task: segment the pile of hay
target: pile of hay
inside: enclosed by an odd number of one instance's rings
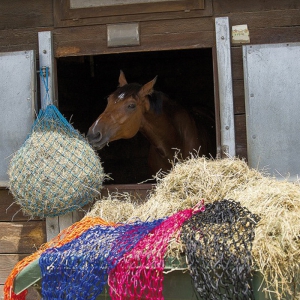
[[[144,204],[132,207],[134,199],[125,201],[113,195],[96,203],[93,209],[89,212],[88,216],[96,216],[98,211],[101,210],[101,217],[111,220],[111,212],[116,211],[118,205],[122,204],[122,210],[119,210],[119,220],[130,220],[137,217],[143,220],[155,219],[168,216],[182,209],[193,207],[203,198],[207,204],[216,200],[231,199],[239,202],[253,213],[259,215],[261,219],[256,228],[252,252],[254,264],[253,268],[261,272],[266,283],[266,289],[274,292],[281,300],[283,293],[292,294],[291,283],[296,282],[299,275],[300,247],[300,188],[299,183],[293,183],[285,181],[279,181],[254,169],[250,169],[244,161],[233,158],[218,160],[210,160],[193,156],[184,161],[177,161],[172,170],[168,175],[157,173],[157,186]],[[122,211],[126,212],[126,216],[121,216]],[[127,210],[124,206],[132,208]],[[181,246],[179,241],[177,248]],[[131,216],[128,210],[132,211]]]
[[[21,207],[24,214],[33,217],[41,217],[61,215],[79,208],[93,200],[99,194],[105,175],[99,157],[84,139],[73,137],[57,131],[50,131],[40,132],[38,131],[31,134],[24,144],[14,155],[10,162],[8,170],[10,189],[16,201]]]

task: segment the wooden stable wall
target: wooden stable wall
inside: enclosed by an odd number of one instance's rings
[[[139,13],[127,15],[121,15],[95,16],[91,18],[68,18],[68,13],[63,16],[60,4],[64,1],[54,0],[50,1],[40,0],[15,1],[1,0],[0,5],[0,52],[27,50],[32,49],[38,51],[38,32],[52,30],[54,40],[54,51],[56,57],[146,51],[195,48],[215,48],[214,17],[229,17],[230,25],[248,24],[250,34],[251,44],[281,43],[300,42],[300,0],[254,0],[250,1],[238,0],[204,0],[205,9],[154,13]],[[13,199],[6,189],[0,189],[0,286],[4,284],[7,276],[15,263],[25,256],[31,253],[45,241],[45,222],[41,220],[28,221],[21,213],[15,214],[19,207],[12,205]],[[236,154],[241,157],[247,157],[245,110],[242,56],[242,45],[232,45],[232,57],[234,106],[236,137]],[[141,45],[132,47],[107,48],[106,41],[106,23],[133,22],[140,23],[141,39]],[[0,289],[0,298],[2,298],[2,289]]]
[[[0,189],[0,263],[0,299],[3,299],[3,285],[7,277],[10,273],[14,265],[20,260],[36,251],[37,248],[46,241],[45,221],[39,220],[28,221],[28,218],[23,216],[23,214],[19,212],[20,207],[13,203],[13,198],[7,189]]]

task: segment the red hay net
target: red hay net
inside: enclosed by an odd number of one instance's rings
[[[195,208],[183,210],[171,216],[154,229],[134,247],[131,251],[127,252],[118,265],[113,269],[109,275],[108,282],[110,288],[109,291],[112,300],[131,299],[129,300],[146,299],[154,299],[159,300],[164,299],[163,294],[163,281],[164,259],[167,248],[171,238],[178,235],[181,228],[182,224],[194,214],[205,210],[202,200]]]

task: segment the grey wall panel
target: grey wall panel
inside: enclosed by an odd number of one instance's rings
[[[243,57],[244,69],[246,112],[247,136],[248,155],[249,165],[261,169],[265,168],[273,175],[279,178],[290,176],[290,180],[295,180],[300,172],[300,43],[286,44],[252,45],[243,46]]]
[[[7,186],[8,182],[7,168],[13,153],[18,150],[23,143],[29,133],[35,117],[36,93],[36,78],[35,55],[35,51],[24,51],[18,52],[0,53],[0,105],[1,103],[0,115],[0,186]]]

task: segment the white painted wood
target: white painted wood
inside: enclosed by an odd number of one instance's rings
[[[78,209],[77,211],[73,211],[72,214],[72,219],[73,223],[80,221],[82,218],[82,213],[79,213]]]
[[[74,223],[73,220],[73,213],[71,212],[66,214],[62,216],[57,217],[59,218],[59,230],[60,232],[64,229],[70,226]]]
[[[53,98],[55,89],[54,88],[55,84],[54,83],[54,65],[53,44],[52,35],[51,31],[38,32],[39,50],[39,59],[40,69],[43,67],[49,67],[48,87],[49,91],[48,90],[49,95],[47,95],[46,87],[45,87],[44,83],[40,77],[40,83],[41,105],[42,109],[44,109],[50,104],[54,104]],[[51,240],[51,239],[59,234],[60,230],[59,221],[59,217],[46,217],[46,229],[47,241]]]
[[[48,87],[49,91],[49,97],[46,97],[46,90],[43,82],[41,78],[40,79],[41,99],[41,103],[42,109],[46,108],[48,104],[53,104],[57,105],[57,104],[54,98],[55,93],[53,92],[55,91],[54,60],[53,47],[52,32],[50,31],[38,32],[39,48],[39,59],[40,69],[44,67],[48,67],[49,69]]]
[[[229,21],[228,17],[220,17],[215,19],[216,42],[217,60],[218,79],[219,89],[220,112],[221,134],[221,143],[222,151],[225,155],[230,156],[235,156],[236,153],[235,148],[235,138],[234,115],[233,97],[232,76],[231,51],[230,38],[230,32]]]
[[[40,77],[41,99],[41,106],[44,110],[49,104],[53,104],[57,106],[57,101],[55,98],[55,76],[53,44],[52,32],[50,31],[38,32],[39,46],[39,55],[40,69],[44,67],[49,67],[48,88],[48,96],[45,85],[42,79]],[[62,230],[70,226],[75,222],[80,220],[80,215],[76,212],[72,212],[65,215],[60,216],[56,217],[46,217],[46,226],[47,242],[53,238],[59,234]]]
[[[46,220],[46,231],[47,241],[49,241],[53,238],[57,236],[60,231],[59,225],[59,221],[58,217],[47,217]]]

